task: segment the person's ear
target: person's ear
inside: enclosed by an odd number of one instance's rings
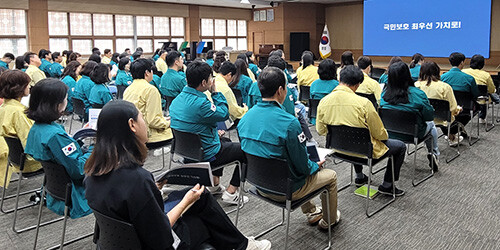
[[[128,121],[129,127],[132,132],[135,133],[137,132],[137,130],[135,122],[131,117]]]

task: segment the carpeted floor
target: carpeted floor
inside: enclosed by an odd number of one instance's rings
[[[442,154],[440,158],[440,171],[432,178],[417,187],[413,187],[411,183],[413,172],[413,155],[407,158],[403,167],[398,187],[406,191],[406,195],[398,199],[384,210],[370,218],[365,216],[365,199],[353,194],[354,188],[348,188],[338,194],[338,203],[341,214],[341,223],[333,229],[333,249],[500,249],[500,215],[497,209],[500,205],[500,194],[494,186],[500,178],[499,160],[500,154],[496,150],[500,145],[500,136],[497,128],[485,133],[482,127],[481,140],[472,146],[461,146],[462,155],[450,164],[445,163],[445,157],[452,153],[446,146],[443,138],[439,141]],[[253,197],[240,212],[239,229],[246,235],[251,236],[280,221],[282,211]],[[323,249],[327,243],[327,234],[307,225],[305,217],[299,209],[291,214],[289,249]],[[12,232],[13,214],[0,214],[0,249],[33,249],[35,230],[19,234]],[[43,249],[59,243],[62,229],[62,222],[41,227],[37,249]],[[84,218],[68,221],[66,239],[94,231],[94,217],[91,215]],[[36,223],[38,206],[23,210],[19,213],[18,228]],[[339,186],[349,182],[350,166],[345,163],[335,165],[331,162],[326,166],[337,171]],[[285,228],[281,227],[263,237],[271,241],[274,249],[282,249],[284,244]],[[429,169],[425,149],[417,153],[418,175],[423,177]],[[66,249],[96,249],[90,237],[70,245]],[[157,169],[161,163],[161,156],[156,156],[151,152],[144,168]],[[40,186],[42,179],[38,177],[27,180],[22,186],[23,190]],[[57,217],[44,207],[42,220]],[[221,182],[227,185],[232,168],[228,168]],[[383,171],[374,177],[376,185],[380,184],[383,176]],[[315,139],[323,146],[325,140],[313,131]],[[7,200],[5,204],[8,209],[14,205],[12,200]],[[379,196],[375,199],[374,204],[378,204],[385,199]],[[12,193],[16,190],[14,184],[7,192]],[[28,198],[23,196],[20,202],[25,203]],[[234,220],[235,216],[231,213],[230,218]],[[164,158],[168,161],[170,153]],[[315,203],[320,204],[318,197]]]

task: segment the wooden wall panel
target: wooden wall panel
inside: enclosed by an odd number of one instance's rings
[[[47,0],[29,0],[29,8],[27,12],[28,38],[29,50],[37,53],[40,49],[49,47],[48,24],[48,5]]]
[[[13,9],[28,9],[28,0],[4,0],[0,1],[0,8]]]
[[[252,20],[248,22],[248,48],[254,51],[254,53],[258,53],[258,48],[259,44],[284,44],[285,40],[284,25],[285,21],[283,4],[278,5],[280,6],[274,8],[274,22],[254,22],[252,15]]]
[[[235,19],[243,19],[249,21],[252,17],[252,10],[248,9],[227,8],[221,7],[199,6],[200,19],[201,18],[212,18]]]

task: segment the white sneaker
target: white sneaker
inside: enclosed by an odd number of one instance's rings
[[[239,191],[234,192],[236,193],[230,194],[229,192],[225,191],[224,192],[221,197],[223,202],[227,204],[236,205],[238,204],[239,195]],[[247,203],[249,199],[247,196],[243,196],[243,203]]]
[[[224,193],[226,189],[223,185],[219,184],[217,186],[211,187],[206,187],[208,190],[212,195],[219,195]]]
[[[328,230],[328,222],[322,219],[321,219],[318,224],[318,228],[321,230]],[[340,219],[340,212],[338,209],[337,212],[336,221],[329,226],[331,227],[335,226],[339,223]]]
[[[451,141],[450,142],[450,146],[456,146],[463,141],[464,137],[463,139],[463,136],[458,136],[460,137],[455,136],[455,139]]]
[[[248,241],[247,250],[270,250],[271,248],[271,242],[268,240],[261,240],[259,241],[254,239],[256,238],[252,237],[247,237]]]
[[[308,220],[308,223],[311,225],[315,225],[321,219],[323,215],[322,210],[322,208],[318,206],[316,206],[315,211],[314,211],[310,213],[305,214]]]
[[[479,124],[486,124],[487,120],[486,122],[486,119],[479,118]]]

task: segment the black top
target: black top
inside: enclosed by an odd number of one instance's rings
[[[171,231],[171,227],[168,218],[164,212],[162,196],[155,183],[152,174],[140,166],[134,165],[119,168],[106,175],[98,176],[89,176],[85,178],[84,183],[86,190],[86,197],[88,204],[92,209],[110,217],[130,223],[134,226],[142,245],[142,249],[173,249],[172,245],[174,241]]]

